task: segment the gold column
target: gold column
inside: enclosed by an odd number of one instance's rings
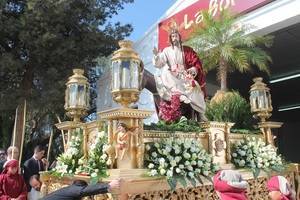
[[[226,151],[226,162],[229,163],[231,162],[231,151],[229,136],[231,127],[233,126],[233,123],[226,123],[225,128],[225,135]]]
[[[139,119],[136,120],[138,127],[138,139],[137,156],[137,168],[142,169],[144,164],[144,157],[145,147],[144,143],[143,128],[143,120]]]
[[[87,159],[88,159],[88,146],[87,148],[88,142],[88,137],[86,127],[83,127],[83,144],[84,158]]]
[[[114,120],[110,119],[107,121],[108,125],[108,147],[107,152],[109,159],[109,160],[111,164],[110,163],[110,168],[113,168],[115,157],[115,149],[113,145],[114,140],[113,142],[114,137],[113,132],[113,121]]]

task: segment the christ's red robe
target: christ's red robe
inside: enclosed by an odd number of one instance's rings
[[[198,72],[197,73],[197,77],[196,75],[195,79],[199,84],[204,94],[204,97],[206,97],[206,93],[205,84],[206,84],[205,79],[205,75],[202,66],[202,64],[197,54],[192,48],[187,46],[183,46],[184,56],[185,65],[186,69],[193,67],[197,68]]]

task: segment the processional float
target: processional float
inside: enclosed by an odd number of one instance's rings
[[[169,185],[165,177],[154,177],[144,176],[148,172],[144,165],[145,144],[151,143],[165,139],[170,137],[170,133],[163,131],[144,130],[142,120],[152,115],[152,111],[135,109],[130,106],[138,101],[141,88],[141,84],[143,73],[143,64],[137,53],[132,48],[132,43],[129,41],[120,41],[119,44],[121,48],[113,53],[111,71],[111,92],[113,100],[120,104],[122,107],[104,111],[98,113],[98,120],[85,123],[79,120],[87,113],[89,106],[89,85],[87,79],[84,75],[84,71],[80,69],[74,69],[73,74],[66,84],[65,108],[69,117],[73,118],[73,121],[67,121],[56,124],[57,128],[62,131],[65,151],[67,149],[73,133],[75,129],[80,128],[83,130],[83,145],[82,149],[85,160],[89,157],[89,149],[93,142],[94,135],[104,128],[107,130],[108,143],[107,152],[109,163],[109,167],[108,171],[109,177],[101,180],[105,182],[117,178],[122,178],[124,181],[119,191],[114,191],[109,195],[97,195],[93,199],[129,199],[133,200],[146,199],[218,199],[211,182],[204,180],[202,184],[197,184],[196,186],[188,185],[186,188],[178,184],[175,190],[171,190]],[[221,168],[232,168],[231,159],[230,146],[234,143],[243,139],[246,136],[242,134],[231,134],[230,129],[234,123],[206,122],[201,124],[203,131],[199,133],[186,133],[178,132],[172,133],[172,137],[181,138],[191,138],[199,142],[213,157],[213,162],[220,164]],[[265,120],[270,117],[272,109],[270,91],[263,82],[261,78],[257,78],[251,87],[250,94],[250,99],[251,109],[255,116],[261,118],[259,126],[263,134],[253,136],[261,138],[268,144],[274,144],[271,128],[279,128],[282,124],[278,122],[269,122]],[[252,173],[245,171],[240,171],[248,182],[250,186],[247,192],[249,199],[268,199],[268,193],[265,187],[267,176],[263,175],[254,180]],[[71,184],[72,180],[77,179],[90,180],[89,176],[76,175],[72,177],[63,177],[59,179],[48,173],[41,173],[41,179],[43,182],[43,193],[46,194],[64,186]],[[290,181],[293,187],[295,187],[295,181],[299,176],[299,172],[298,165],[293,165],[290,169],[286,171],[286,175]]]

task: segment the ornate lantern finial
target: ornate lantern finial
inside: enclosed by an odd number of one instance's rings
[[[112,62],[112,66],[111,75],[112,73],[111,90],[112,96],[115,101],[125,107],[129,107],[129,104],[137,102],[139,98],[140,90],[141,78],[142,70],[142,63],[137,53],[133,50],[131,41],[124,40],[119,42],[119,46],[122,47],[113,53]]]
[[[272,115],[272,110],[273,110],[272,106],[270,90],[265,83],[262,82],[264,78],[258,77],[257,77],[253,79],[254,83],[251,87],[250,91],[250,98],[251,112],[254,113],[254,117],[259,117],[263,123],[265,121]]]
[[[73,75],[71,76],[66,84],[67,87],[65,93],[65,106],[64,106],[68,116],[74,119],[75,123],[76,122],[80,121],[80,118],[86,115],[89,108],[89,86],[88,79],[83,75],[85,70],[81,69],[73,69]]]

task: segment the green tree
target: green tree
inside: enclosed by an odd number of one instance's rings
[[[27,121],[32,121],[33,127],[39,127],[38,122],[50,113],[60,114],[64,113],[64,95],[65,85],[68,76],[72,75],[72,68],[78,67],[86,69],[86,72],[97,64],[95,59],[100,56],[107,56],[113,52],[117,47],[117,41],[122,39],[130,34],[132,30],[132,26],[128,24],[122,25],[119,23],[111,24],[108,20],[121,9],[125,3],[132,3],[133,0],[100,1],[94,0],[83,1],[79,0],[1,0],[0,6],[0,111],[9,110],[13,110],[12,116],[18,104],[21,110],[25,98],[28,106]],[[1,123],[2,130],[7,130],[2,127],[5,123]],[[12,118],[6,115],[5,118]]]
[[[237,22],[238,18],[234,17],[228,10],[223,10],[217,18],[215,18],[207,11],[202,11],[203,17],[203,23],[195,28],[193,36],[187,43],[193,46],[202,59],[205,71],[209,71],[213,69],[217,69],[217,77],[220,82],[221,91],[227,91],[227,81],[228,73],[238,70],[243,73],[251,70],[251,66],[253,65],[257,66],[259,70],[269,73],[268,63],[271,62],[271,58],[268,54],[262,47],[270,47],[272,44],[272,36],[259,36],[252,34],[246,34],[249,30],[249,25],[241,24]]]

